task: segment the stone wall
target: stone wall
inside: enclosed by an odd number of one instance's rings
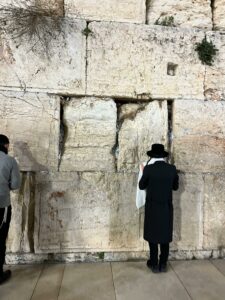
[[[146,152],[154,142],[162,142],[170,152],[170,161],[176,164],[180,177],[180,189],[174,195],[174,237],[171,254],[171,258],[215,257],[224,256],[225,250],[224,195],[225,161],[224,82],[225,67],[224,60],[225,31],[224,1],[199,0],[195,1],[158,0],[141,1],[98,1],[97,5],[90,0],[52,0],[47,4],[56,18],[60,18],[61,30],[51,42],[48,55],[43,55],[43,51],[32,51],[30,42],[23,38],[19,41],[12,38],[6,30],[0,34],[0,124],[1,132],[8,135],[11,141],[11,153],[18,160],[21,169],[22,185],[19,191],[12,194],[13,217],[8,242],[8,262],[22,262],[48,260],[120,260],[146,257],[148,246],[143,240],[143,209],[137,210],[135,205],[138,165],[147,159]],[[212,67],[202,64],[195,49],[205,36],[219,49]],[[173,17],[173,26],[159,25],[167,18]],[[4,0],[2,5],[19,4],[13,0]],[[45,1],[29,2],[45,8]]]

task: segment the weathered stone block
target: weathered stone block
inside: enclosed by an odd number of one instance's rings
[[[36,5],[41,7],[42,8],[50,10],[55,14],[53,15],[58,15],[63,16],[64,14],[64,0],[48,0],[47,2],[47,4],[45,0],[34,0]]]
[[[203,231],[203,211],[204,189],[204,183],[202,175],[188,174],[179,174],[179,179],[180,183],[179,190],[174,193],[173,201],[174,205],[174,231],[173,238],[172,249],[185,250],[191,250],[202,249]]]
[[[31,49],[34,43],[34,39],[28,42],[24,37],[17,41],[5,35],[0,37],[0,89],[36,91],[44,91],[60,93],[71,93],[80,95],[85,93],[85,71],[86,39],[82,32],[86,25],[85,21],[79,20],[70,20],[67,18],[62,21],[62,30],[60,34],[55,33],[57,37],[48,43],[43,42],[43,37],[41,44],[39,41],[39,46],[34,53]]]
[[[221,249],[225,247],[225,221],[224,217],[225,205],[225,187],[224,183],[225,177],[225,173],[221,174],[209,174],[205,175],[205,189],[204,194],[205,192],[204,213],[204,249]]]
[[[11,194],[12,216],[7,244],[7,252],[34,252],[34,236],[33,238],[34,230],[34,211],[35,179],[35,174],[30,172],[26,173],[23,172],[21,175],[21,179],[22,183],[19,191]]]
[[[156,143],[162,143],[166,146],[167,144],[168,120],[167,101],[154,101],[147,104],[125,104],[121,106],[119,116],[119,122],[122,123],[119,131],[118,150],[118,170],[121,171],[138,172],[140,163],[148,160],[146,153],[151,147],[151,144]]]
[[[225,30],[225,17],[224,19],[225,11],[225,1],[223,0],[214,0],[213,3],[213,17],[214,29],[221,30]]]
[[[100,0],[96,1],[88,0],[65,0],[65,14],[70,16],[74,16],[78,18],[83,18],[89,20],[102,20],[109,21],[126,22],[141,23],[145,23],[145,12],[146,14],[145,1],[143,0],[132,0],[128,1],[124,0]]]
[[[115,167],[114,161],[115,159],[112,153],[112,149],[116,141],[116,125],[117,111],[115,102],[110,99],[84,98],[79,98],[73,99],[64,107],[64,123],[66,127],[67,135],[65,142],[65,146],[60,170],[65,171],[113,171]]]
[[[205,92],[205,96],[207,100],[225,100],[225,78],[224,73],[225,75],[225,36],[223,32],[208,32],[207,35],[207,40],[212,42],[218,50],[217,52],[213,63],[212,66],[208,66],[206,67],[205,88],[204,86]]]
[[[149,1],[147,18],[148,24],[155,24],[156,20],[161,21],[166,17],[174,17],[174,22],[175,26],[188,27],[194,27],[204,29],[212,29],[212,23],[211,0],[199,0],[195,1],[189,0],[152,0]]]
[[[166,27],[115,23],[93,22],[88,26],[92,32],[88,37],[88,59],[87,82],[87,90],[88,94],[135,98],[176,99],[182,98],[191,99],[204,99],[203,90],[203,85],[205,69],[199,60],[195,48],[195,43],[201,41],[204,37],[204,32],[195,31],[186,29],[170,28]]]
[[[35,248],[37,252],[66,252],[107,251],[113,250],[118,251],[135,251],[143,248],[143,239],[140,235],[140,228],[138,211],[135,205],[135,199],[137,179],[137,174],[130,175],[118,173],[76,173],[60,173],[41,175],[38,180],[36,195],[36,214],[35,241]]]
[[[190,101],[182,100],[180,101],[175,101],[173,109],[173,137],[174,135],[173,144],[173,151],[175,163],[178,169],[180,169],[185,172],[219,172],[225,170],[225,121],[224,117],[225,109],[225,102],[197,101]]]
[[[8,92],[0,91],[0,123],[1,133],[5,134],[9,137],[11,146],[11,154],[18,160],[21,171],[33,171],[50,169],[57,170],[58,166],[59,131],[60,105],[60,97],[50,96],[46,94],[34,93]]]

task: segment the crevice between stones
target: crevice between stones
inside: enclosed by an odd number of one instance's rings
[[[214,17],[215,4],[215,0],[211,0],[210,4],[211,8],[212,22],[212,30],[215,30]]]
[[[148,15],[150,7],[150,4],[151,0],[145,0],[146,15],[145,18],[145,24],[148,24]]]
[[[91,32],[89,28],[89,24],[92,22],[88,21],[86,23],[86,27],[83,31],[82,33],[85,35],[86,39],[86,46],[85,61],[85,96],[87,93],[87,79],[88,73],[87,75],[88,71],[87,73],[88,65],[88,37]]]
[[[64,106],[72,99],[69,97],[65,96],[61,96],[60,99],[60,130],[59,143],[58,160],[58,172],[60,169],[61,162],[65,147],[65,144],[67,136],[67,132],[68,132],[66,124],[64,122]]]
[[[170,155],[169,159],[172,164],[174,163],[173,150],[173,102],[174,101],[171,100],[167,101],[168,111],[168,150],[170,154]]]

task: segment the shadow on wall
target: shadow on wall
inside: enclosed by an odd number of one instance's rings
[[[33,172],[42,170],[43,171],[48,171],[48,168],[45,166],[37,162],[32,153],[27,143],[25,142],[19,141],[15,141],[13,145],[14,157],[17,159],[20,166],[20,169],[23,171],[33,171]]]

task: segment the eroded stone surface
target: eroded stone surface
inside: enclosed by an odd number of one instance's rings
[[[117,111],[115,102],[110,99],[82,98],[72,99],[64,108],[64,122],[67,134],[65,140],[64,151],[60,168],[60,170],[67,171],[113,171],[115,168],[114,157],[112,153],[113,146],[115,145],[116,139],[116,125]]]
[[[100,0],[96,1],[88,0],[64,0],[65,4],[65,14],[70,16],[74,16],[78,18],[83,18],[89,20],[102,20],[109,21],[126,22],[141,23],[145,23],[145,12],[146,14],[145,1],[143,0],[129,0],[131,1],[123,0]]]
[[[63,16],[64,12],[64,0],[48,0],[47,2],[44,0],[34,0],[36,5],[40,6],[40,7],[45,9],[50,10],[52,11],[54,15],[59,15]]]
[[[139,215],[135,205],[135,198],[137,179],[137,174],[128,175],[119,173],[118,174],[108,173],[70,173],[58,173],[47,175],[42,174],[36,181],[39,181],[36,194],[36,218],[37,222],[35,230],[36,239],[35,248],[37,252],[57,252],[102,251],[119,250],[117,251],[141,250],[143,245],[143,239],[140,233]]]
[[[205,192],[204,215],[204,249],[221,249],[225,247],[225,237],[224,233],[225,227],[224,213],[225,209],[225,196],[224,198],[225,190],[224,182],[225,178],[225,174],[224,173],[220,174],[209,174],[205,175]]]
[[[12,216],[7,244],[7,252],[23,252],[28,253],[34,251],[34,240],[33,236],[34,232],[34,209],[35,201],[34,197],[35,193],[35,174],[31,172],[24,173],[24,171],[21,175],[21,187],[18,192],[14,192],[11,194]]]
[[[38,91],[42,90],[52,92],[80,94],[84,94],[85,90],[85,54],[86,45],[85,36],[81,33],[87,24],[81,20],[70,20],[67,18],[62,21],[62,30],[60,34],[53,32],[57,37],[51,40],[48,47],[42,42],[38,44],[34,51],[31,50],[34,40],[28,43],[24,36],[20,41],[11,40],[9,36],[0,36],[0,89],[13,89]]]
[[[212,29],[212,23],[211,0],[199,0],[195,1],[189,0],[150,0],[148,7],[148,14],[147,16],[148,24],[154,24],[158,20],[159,22],[163,21],[165,17],[174,17],[174,26],[189,27],[194,27],[204,29]]]
[[[204,190],[204,183],[202,175],[188,174],[179,174],[179,190],[174,193],[173,201],[174,205],[174,230],[172,248],[174,251],[175,249],[182,250],[193,250],[202,249],[203,229],[203,212]]]
[[[10,152],[18,161],[21,171],[33,171],[50,169],[57,170],[58,166],[59,131],[59,105],[60,101],[59,97],[54,96],[50,96],[46,94],[34,93],[8,92],[0,91],[0,123],[1,133],[7,135],[10,140]]]
[[[168,123],[167,101],[154,101],[144,105],[140,104],[125,104],[120,107],[119,120],[122,124],[119,131],[118,148],[118,171],[138,172],[140,163],[148,160],[146,153],[151,147],[151,144],[156,143],[163,143],[166,147],[167,143]]]
[[[216,48],[218,50],[214,58],[214,63],[213,61],[212,66],[207,66],[206,69],[205,88],[204,86],[205,92],[205,96],[207,100],[214,100],[216,101],[221,100],[225,100],[225,75],[224,77],[225,71],[225,36],[223,32],[208,32],[207,35],[207,39],[208,41],[212,41],[213,44]]]
[[[214,29],[221,30],[225,30],[225,17],[224,19],[225,11],[225,1],[223,0],[214,0],[213,3],[214,6],[213,11],[213,17]]]
[[[225,107],[225,102],[197,101],[190,101],[182,100],[180,101],[175,101],[173,111],[173,133],[174,137],[173,142],[173,152],[175,163],[178,169],[180,169],[185,172],[217,172],[225,170],[225,121],[224,117]]]
[[[137,98],[142,99],[151,98],[160,99],[169,98],[204,99],[203,90],[203,85],[205,69],[198,58],[195,48],[195,43],[201,41],[204,37],[204,32],[200,32],[192,30],[154,26],[127,24],[117,23],[93,22],[88,26],[92,32],[88,38],[88,57],[87,88],[88,94]],[[169,70],[172,65],[173,70]]]

